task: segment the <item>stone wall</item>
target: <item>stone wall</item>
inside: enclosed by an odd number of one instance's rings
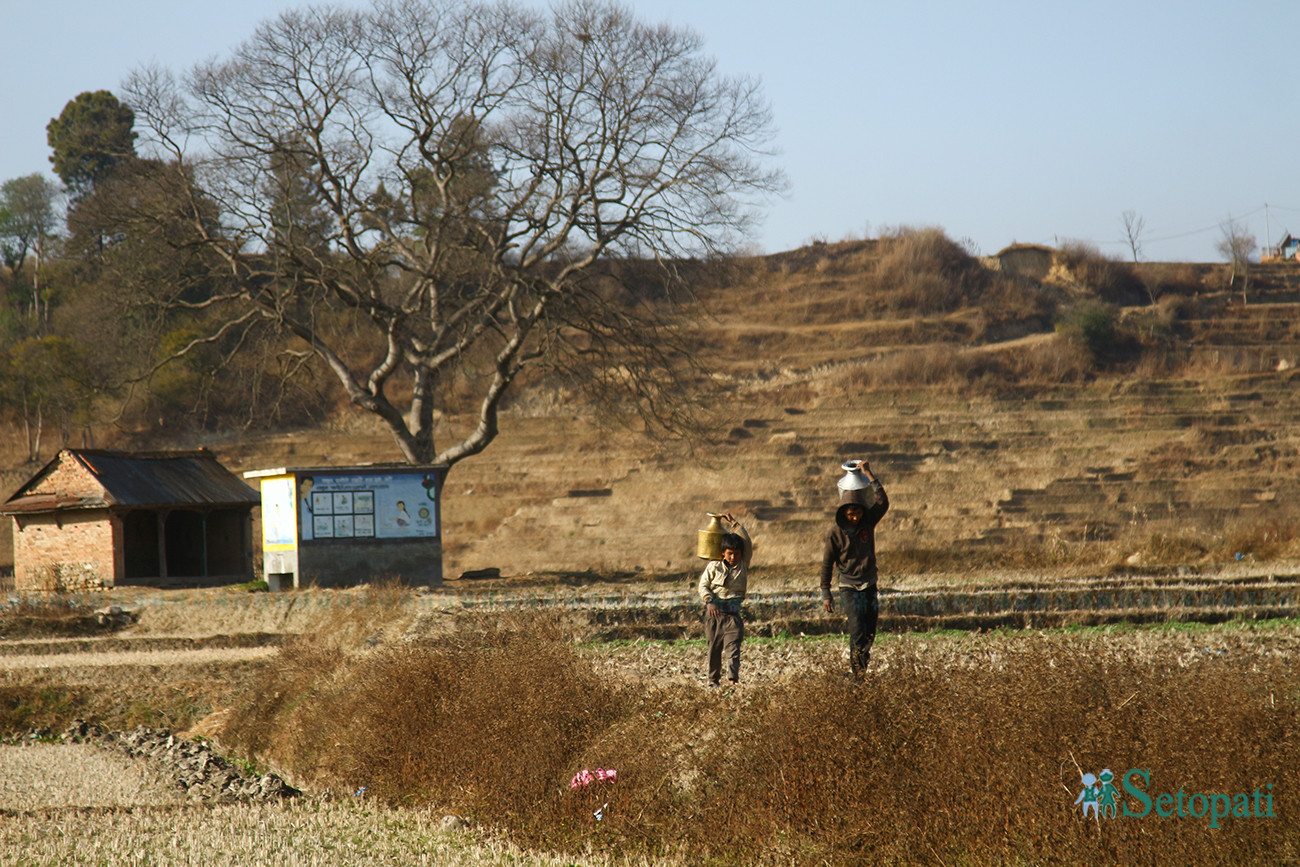
[[[61,736],[61,741],[73,743],[92,743],[107,749],[119,750],[130,756],[147,760],[163,775],[172,779],[177,787],[185,791],[191,800],[205,802],[273,802],[302,795],[301,791],[289,785],[279,775],[242,776],[231,761],[213,751],[208,745],[180,739],[167,729],[154,729],[141,726],[128,732],[109,731],[98,725],[78,720],[73,722]],[[52,733],[47,730],[32,733],[38,736],[49,737]]]

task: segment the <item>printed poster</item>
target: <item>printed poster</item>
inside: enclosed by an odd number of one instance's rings
[[[420,473],[335,474],[301,475],[298,479],[298,499],[303,540],[432,538],[438,535],[436,516],[436,479],[431,475]]]

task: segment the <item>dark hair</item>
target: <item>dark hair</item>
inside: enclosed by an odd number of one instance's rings
[[[733,533],[727,533],[723,535],[721,542],[721,547],[724,551],[730,549],[743,554],[744,550],[744,540],[740,535]]]

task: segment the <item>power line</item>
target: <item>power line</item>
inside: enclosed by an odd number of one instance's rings
[[[1220,222],[1210,226],[1161,237],[1147,238],[1142,239],[1143,243],[1156,243],[1189,237],[1211,231],[1219,230],[1224,223]],[[1273,205],[1265,204],[1237,217],[1228,218],[1235,220],[1247,218],[1278,207]],[[1300,210],[1300,209],[1283,209],[1287,210]]]

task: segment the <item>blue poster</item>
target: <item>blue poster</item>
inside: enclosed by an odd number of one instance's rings
[[[303,540],[432,538],[438,535],[436,515],[437,483],[432,474],[415,473],[331,474],[300,475],[298,479],[298,499]]]

